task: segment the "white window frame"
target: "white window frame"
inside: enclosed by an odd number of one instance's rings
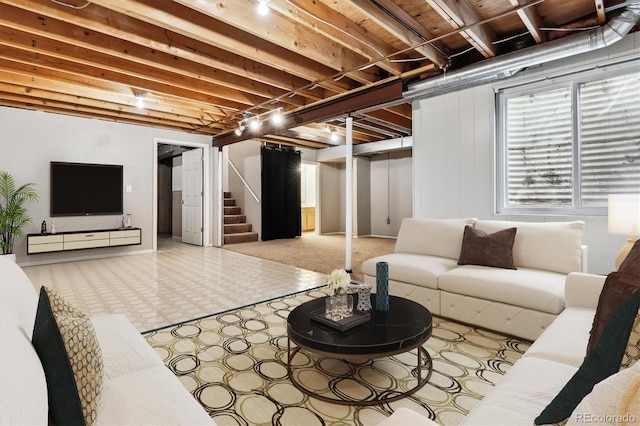
[[[588,216],[607,216],[607,206],[585,206],[581,204],[581,179],[579,117],[578,111],[579,103],[577,87],[581,84],[639,72],[639,61],[637,57],[614,65],[591,67],[587,70],[571,71],[565,72],[561,75],[544,77],[527,82],[523,82],[514,86],[499,88],[495,89],[496,145],[495,154],[496,164],[495,187],[495,213],[507,215],[538,215],[551,216],[555,215]],[[508,205],[507,155],[506,136],[507,132],[506,119],[507,99],[548,91],[567,86],[571,86],[572,105],[572,183],[572,206],[514,205]]]

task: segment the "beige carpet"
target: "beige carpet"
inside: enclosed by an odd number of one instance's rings
[[[145,334],[146,339],[173,372],[220,426],[235,425],[306,425],[310,426],[367,425],[377,424],[399,407],[409,407],[444,425],[458,425],[466,415],[493,387],[530,346],[528,342],[439,318],[434,317],[433,333],[424,346],[433,360],[433,372],[427,384],[411,396],[395,402],[366,407],[360,407],[323,402],[305,395],[293,386],[287,374],[287,316],[292,309],[313,298],[326,296],[322,290],[312,290],[169,327]],[[394,395],[415,385],[416,356],[414,350],[409,353],[373,360],[350,362],[302,351],[293,358],[294,374],[302,385],[331,399],[352,400]]]
[[[225,245],[224,248],[233,251],[294,266],[313,271],[328,274],[334,269],[345,268],[346,259],[345,250],[345,235],[316,235],[312,233],[304,233],[302,237],[296,238]],[[393,252],[396,240],[389,238],[362,237],[352,239],[352,279],[356,281],[363,281],[362,265],[363,261],[376,256]]]

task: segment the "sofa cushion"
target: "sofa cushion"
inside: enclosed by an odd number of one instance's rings
[[[636,290],[640,287],[640,277],[636,277],[631,275],[618,272],[613,272],[608,275],[600,295],[596,312],[592,325],[586,354],[591,353],[612,313]]]
[[[542,334],[530,347],[524,354],[525,357],[535,357],[552,360],[573,366],[578,369],[584,360],[589,333],[590,325],[593,320],[595,310],[583,308],[569,308],[562,311],[558,316],[545,330]]]
[[[516,269],[513,262],[512,250],[517,228],[509,228],[490,234],[486,233],[480,229],[476,229],[469,225],[466,225],[464,230],[462,247],[458,263],[458,265],[472,264],[477,265],[510,269]]]
[[[46,378],[49,403],[49,414],[55,424],[93,424],[96,419],[103,377],[102,357],[98,340],[91,322],[88,317],[65,301],[51,289],[42,286],[37,310],[32,341],[44,368]]]
[[[387,262],[389,266],[389,280],[398,281],[433,289],[438,289],[438,276],[443,273],[457,267],[457,261],[449,258],[407,253],[396,252],[363,261],[362,269],[364,274],[375,277],[376,273],[376,263],[382,261]]]
[[[551,222],[541,223],[523,222],[478,220],[475,227],[487,233],[491,233],[508,228],[517,227],[518,229],[513,248],[513,257],[515,266],[536,269],[546,270],[566,274],[582,270],[581,260],[582,256],[582,235],[585,223],[581,221],[567,222]]]
[[[465,225],[474,225],[476,218],[460,219],[422,219],[406,218],[402,221],[394,251],[398,252],[420,254],[433,256],[444,257],[457,260],[459,256],[462,245],[463,234]]]
[[[565,275],[547,271],[523,268],[516,270],[504,269],[473,265],[464,265],[443,273],[438,278],[438,286],[441,290],[445,291],[503,303],[558,315],[564,308],[564,287]]]
[[[165,365],[160,365],[137,370],[128,374],[105,380],[100,408],[98,413],[97,424],[104,425],[196,425],[215,424],[203,407],[189,392],[176,376]],[[214,398],[214,402],[222,404],[216,397],[223,400],[229,393],[214,385],[210,387],[205,386],[199,389],[198,393],[205,401],[207,397]]]
[[[611,376],[594,386],[593,391],[580,402],[572,414],[567,424],[573,426],[596,423],[601,426],[606,425],[632,424],[636,422],[630,419],[640,419],[640,363],[636,363],[633,367],[621,371]]]
[[[90,317],[100,343],[101,351],[103,356],[104,374],[105,380],[125,375],[146,368],[164,365],[160,357],[127,318],[118,314],[109,314]]]
[[[48,421],[48,413],[47,390],[45,375],[39,358],[30,341],[30,335],[26,334],[22,328],[18,326],[19,322],[10,306],[0,301],[0,425],[46,425]],[[2,275],[4,268],[0,273]]]
[[[514,425],[530,425],[543,408],[549,403],[576,371],[576,368],[565,364],[538,358],[520,358],[510,369],[492,391],[488,393],[463,421],[462,425],[481,425],[485,426]]]
[[[0,256],[0,301],[13,311],[17,320],[17,324],[25,333],[30,338],[32,335],[38,301],[38,295],[30,280],[22,269],[15,263],[7,259],[3,256]]]
[[[618,371],[622,365],[629,368],[637,359],[624,361],[629,351],[629,346],[633,347],[638,344],[638,331],[632,334],[632,328],[640,326],[640,290],[636,290],[611,316],[594,348],[574,375],[553,400],[541,413],[535,420],[535,424],[539,425],[554,424],[562,422],[569,418],[571,414],[583,398],[590,393],[595,385]],[[637,356],[637,347],[632,355]],[[632,335],[633,341],[629,342]]]

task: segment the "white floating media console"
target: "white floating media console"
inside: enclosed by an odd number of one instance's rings
[[[135,245],[141,244],[141,228],[128,228],[126,229],[100,230],[90,231],[64,232],[53,234],[29,234],[27,237],[27,254],[34,254],[94,248]]]

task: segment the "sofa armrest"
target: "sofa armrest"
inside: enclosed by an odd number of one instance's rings
[[[573,272],[568,275],[565,281],[565,308],[578,307],[596,309],[598,304],[600,294],[606,280],[606,276],[577,272]]]

